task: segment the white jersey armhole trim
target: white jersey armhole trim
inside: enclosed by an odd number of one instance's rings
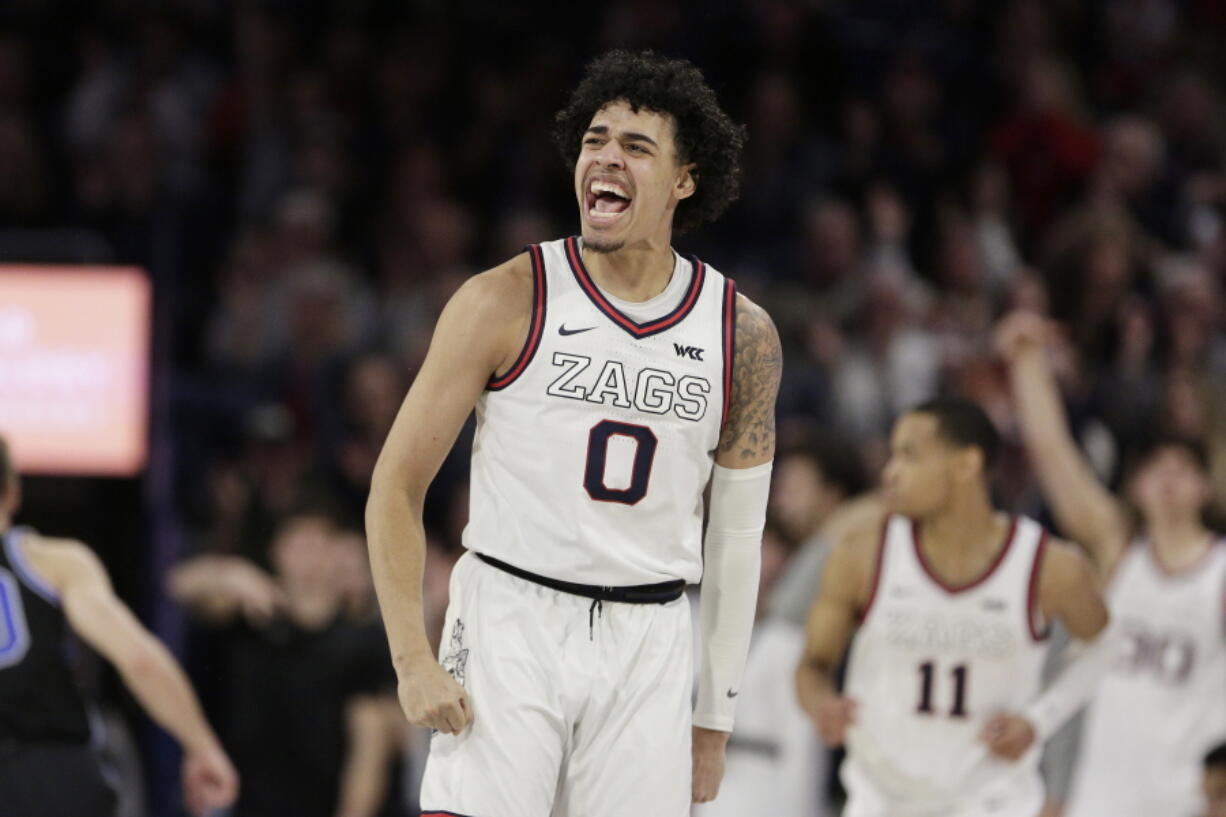
[[[875,558],[869,592],[864,605],[858,616],[858,626],[863,627],[866,623],[871,612],[882,582],[882,576],[885,566],[890,528],[894,517],[887,515],[882,523],[875,554]]]
[[[1044,528],[1040,530],[1035,550],[1028,587],[1027,602],[1027,627],[1033,641],[1037,643],[1046,641],[1050,635],[1051,628],[1050,623],[1043,616],[1039,597],[1041,584],[1041,573],[1048,542],[1048,531]]]

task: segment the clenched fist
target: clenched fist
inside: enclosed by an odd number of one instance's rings
[[[411,724],[457,735],[473,721],[473,711],[467,692],[442,666],[431,660],[422,663],[412,671],[401,674],[398,686],[398,697],[406,718]]]
[[[1040,315],[1022,310],[1017,310],[1005,316],[997,326],[994,340],[997,353],[1008,363],[1013,363],[1023,351],[1033,348],[1043,349],[1052,333],[1051,323]]]
[[[207,815],[218,809],[224,809],[233,804],[237,797],[239,789],[239,777],[228,757],[219,745],[186,752],[182,762],[181,782],[187,807],[192,815]]]

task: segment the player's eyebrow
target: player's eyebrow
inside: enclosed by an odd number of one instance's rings
[[[658,143],[650,137],[645,134],[634,132],[623,132],[622,138],[628,140],[645,142],[656,148],[659,147]],[[587,128],[586,133],[590,133],[603,136],[609,136],[609,130],[608,126],[598,125]]]

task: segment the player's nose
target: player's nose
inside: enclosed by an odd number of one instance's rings
[[[620,144],[616,140],[610,139],[603,145],[597,153],[595,158],[597,163],[603,168],[623,168],[625,163],[625,156]]]

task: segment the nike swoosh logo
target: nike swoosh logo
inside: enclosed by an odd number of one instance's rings
[[[731,699],[736,697],[739,695],[739,691],[734,691],[730,688],[726,693],[727,697]]]
[[[576,334],[589,331],[597,327],[590,327],[574,329],[567,329],[563,324],[558,331],[560,335],[565,336]]]

